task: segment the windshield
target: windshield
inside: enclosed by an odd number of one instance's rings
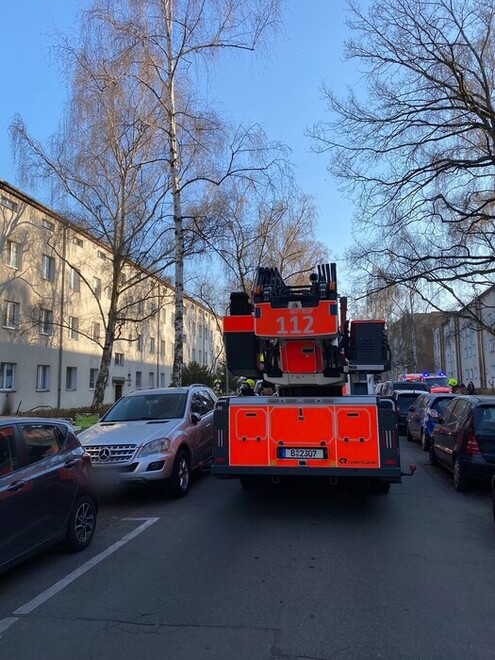
[[[446,398],[436,399],[431,407],[435,410],[440,414],[444,414],[443,413],[445,409],[448,404],[452,399],[451,397],[444,397]]]
[[[437,385],[438,386],[448,386],[448,381],[447,377],[443,377],[439,376],[437,377],[429,377],[425,378],[425,382],[429,387]]]
[[[394,389],[401,390],[426,390],[427,388],[425,384],[420,382],[410,381],[400,381],[393,384],[396,386]]]
[[[417,392],[413,394],[399,395],[397,398],[397,404],[401,412],[407,412],[410,406],[415,402],[419,395]]]
[[[122,398],[115,405],[102,419],[102,421],[127,421],[150,420],[179,419],[184,417],[187,393],[167,393],[135,395]]]

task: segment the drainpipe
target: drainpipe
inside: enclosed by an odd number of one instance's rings
[[[59,338],[58,355],[57,384],[57,409],[61,409],[61,402],[63,358],[64,328],[63,325],[65,294],[65,282],[66,260],[67,232],[67,227],[64,225],[63,232],[62,261],[61,291],[60,296]]]

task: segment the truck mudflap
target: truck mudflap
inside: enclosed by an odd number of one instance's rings
[[[400,483],[401,477],[399,441],[396,414],[390,402],[371,395],[339,397],[239,397],[223,398],[218,401],[214,414],[214,447],[212,473],[221,478],[240,477],[248,475],[273,476],[293,475],[337,477],[378,478],[385,479],[391,483]]]

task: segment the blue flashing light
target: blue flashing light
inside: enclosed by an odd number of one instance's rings
[[[423,377],[427,377],[431,374],[429,372],[423,372]]]
[[[442,371],[439,371],[438,374],[439,376],[443,376],[447,375]]]

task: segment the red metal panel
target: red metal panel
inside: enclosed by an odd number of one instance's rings
[[[254,319],[252,315],[239,315],[237,316],[225,316],[223,320],[223,326],[224,332],[253,332],[254,328]]]
[[[255,334],[262,337],[270,337],[303,338],[311,336],[321,336],[336,335],[338,327],[337,302],[333,301],[321,301],[317,307],[272,308],[269,302],[256,304],[254,323]]]

